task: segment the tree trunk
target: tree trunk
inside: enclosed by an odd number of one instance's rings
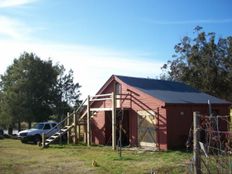
[[[8,127],[8,135],[12,135],[13,131],[13,126],[10,124]]]
[[[28,129],[31,129],[31,121],[28,121]]]
[[[19,119],[18,122],[18,132],[21,131],[21,123]]]

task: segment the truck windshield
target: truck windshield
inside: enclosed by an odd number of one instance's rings
[[[37,129],[43,129],[44,125],[45,124],[38,123],[40,124],[36,124],[32,127],[34,128]]]

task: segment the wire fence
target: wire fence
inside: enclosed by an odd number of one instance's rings
[[[196,147],[193,147],[193,153],[197,155],[195,158],[194,156],[192,162],[190,165],[188,173],[192,173],[197,174],[201,173],[212,174],[232,174],[232,138],[231,123],[230,116],[209,115],[209,116],[206,115],[196,114],[198,121],[196,126],[195,124],[195,131],[193,125],[192,132],[193,137],[194,133],[198,132],[197,139],[192,141],[196,141]],[[199,159],[199,163],[195,162]]]

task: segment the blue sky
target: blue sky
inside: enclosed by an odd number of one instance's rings
[[[232,34],[232,1],[228,0],[197,0],[193,1],[181,0],[172,1],[163,0],[78,0],[0,0],[0,38],[1,58],[0,73],[2,74],[12,62],[13,58],[17,58],[24,51],[33,52],[43,59],[52,58],[54,62],[59,62],[65,65],[66,69],[73,68],[75,75],[75,80],[79,82],[83,86],[81,90],[84,98],[88,94],[94,94],[112,74],[117,74],[134,76],[156,78],[161,72],[160,67],[169,60],[174,52],[174,45],[179,42],[182,37],[186,35],[192,36],[194,27],[198,25],[202,26],[206,32],[216,32],[217,36],[222,37],[226,37]]]

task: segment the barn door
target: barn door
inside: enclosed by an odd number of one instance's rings
[[[138,142],[141,147],[152,147],[156,148],[157,142],[157,136],[156,129],[157,119],[153,111],[139,111],[137,112],[138,118]]]

